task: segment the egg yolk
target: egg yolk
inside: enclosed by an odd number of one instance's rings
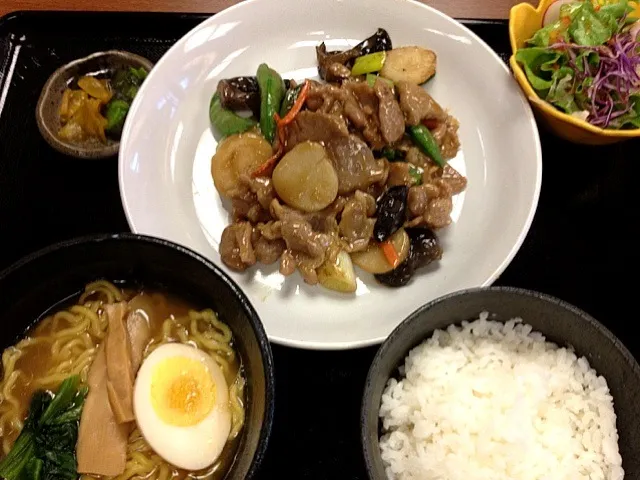
[[[215,399],[215,386],[208,368],[200,362],[194,359],[183,357],[171,357],[163,360],[156,365],[153,372],[151,386],[151,404],[158,417],[166,423],[175,426],[192,426],[202,421],[214,407]]]

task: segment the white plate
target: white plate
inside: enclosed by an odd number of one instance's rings
[[[157,63],[138,94],[127,119],[120,148],[119,181],[124,208],[132,231],[171,240],[196,250],[225,268],[246,292],[258,312],[272,341],[291,346],[320,349],[354,348],[381,342],[407,315],[426,302],[456,290],[491,284],[511,261],[525,237],[537,205],[541,179],[541,150],[533,114],[504,63],[487,45],[465,27],[441,13],[422,4],[405,0],[384,1],[374,0],[249,0],[213,16],[188,33]],[[426,89],[459,119],[462,149],[451,164],[468,177],[468,189],[455,199],[454,224],[439,234],[445,254],[438,267],[420,271],[409,285],[398,290],[378,285],[371,276],[361,271],[356,296],[340,295],[317,286],[307,287],[297,273],[285,280],[275,266],[255,267],[242,274],[229,271],[219,259],[218,243],[229,216],[214,187],[210,173],[210,160],[217,146],[208,121],[208,104],[220,78],[254,74],[259,63],[266,62],[285,77],[298,79],[317,76],[315,46],[324,40],[330,49],[344,49],[371,35],[380,26],[388,31],[395,46],[418,45],[434,49],[438,55],[438,72]]]

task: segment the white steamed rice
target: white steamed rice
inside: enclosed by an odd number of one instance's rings
[[[545,341],[543,336],[517,318],[504,323],[488,320],[488,314],[483,312],[478,320],[434,332],[433,336],[411,351],[400,370],[402,380],[390,379],[383,393],[380,414],[383,424],[383,434],[380,440],[381,453],[388,479],[459,480],[621,480],[624,476],[619,450],[613,401],[605,379],[595,372],[584,357],[579,358],[570,350]]]

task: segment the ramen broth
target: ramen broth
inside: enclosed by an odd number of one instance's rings
[[[52,359],[52,342],[45,340],[68,326],[61,321],[54,321],[54,313],[36,324],[27,332],[26,339],[35,342],[15,361],[15,370],[21,371],[12,386],[11,396],[19,402],[20,419],[26,418],[31,399],[37,389],[55,389],[59,383],[48,385],[42,385],[41,379],[56,366]],[[188,329],[190,321],[189,312],[198,311],[193,305],[173,295],[162,292],[144,289],[138,290],[126,289],[121,291],[124,300],[128,301],[131,311],[138,311],[148,319],[151,335],[151,339],[145,350],[145,357],[152,350],[154,345],[159,345],[167,328],[165,320],[172,319],[170,337],[163,340],[185,343],[194,343],[181,341],[178,330]],[[213,480],[222,479],[234,461],[240,435],[236,435],[233,439],[228,440],[218,460],[209,468],[195,472],[184,471],[165,463],[164,471],[169,474],[166,478],[174,480],[189,479],[200,479]],[[239,355],[235,354],[223,371],[227,383],[230,387],[242,377],[242,367]],[[4,447],[3,457],[7,452],[7,446],[12,446],[20,432],[22,425],[3,430],[0,424],[0,439]],[[102,339],[89,333],[77,339],[83,342],[90,341],[96,348]],[[131,477],[152,479],[159,478],[159,472],[155,471],[148,475]],[[109,478],[84,474],[79,476],[81,480]],[[86,375],[91,363],[89,362],[81,374],[82,381],[86,381]],[[129,442],[135,441],[134,435],[138,434],[137,442],[141,440],[139,430],[135,429]],[[100,300],[91,295],[84,298],[85,302]],[[53,312],[61,311],[65,307],[57,307]],[[145,444],[148,453],[153,454],[150,448]],[[78,307],[78,302],[67,307]],[[4,398],[3,394],[0,398],[0,406]]]

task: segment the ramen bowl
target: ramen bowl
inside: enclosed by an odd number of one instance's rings
[[[523,68],[515,59],[515,54],[518,49],[524,47],[527,40],[531,38],[536,31],[542,28],[544,16],[549,6],[559,0],[541,0],[535,8],[529,3],[521,3],[511,7],[509,19],[509,32],[512,54],[509,61],[511,68],[518,83],[532,106],[537,118],[546,128],[559,137],[574,143],[592,145],[603,145],[610,144],[633,138],[640,137],[640,129],[617,130],[613,129],[604,129],[593,125],[586,121],[562,112],[554,106],[540,98],[531,85]],[[632,16],[640,17],[640,6],[636,3],[636,9]]]
[[[245,381],[244,396],[245,422],[235,441],[234,453],[227,466],[225,479],[239,479],[251,478],[257,470],[264,455],[271,430],[274,408],[274,376],[271,349],[260,320],[242,291],[216,266],[189,250],[163,240],[131,234],[118,234],[75,239],[44,249],[21,260],[0,274],[0,320],[2,327],[0,342],[2,350],[23,338],[28,328],[44,319],[53,311],[58,311],[74,303],[87,284],[99,280],[107,280],[120,287],[132,286],[167,293],[201,309],[210,309],[231,329],[233,341],[232,346],[240,360]],[[159,351],[155,350],[147,358]]]

